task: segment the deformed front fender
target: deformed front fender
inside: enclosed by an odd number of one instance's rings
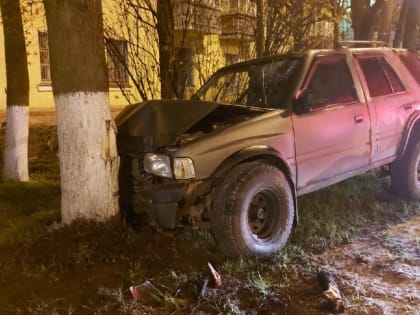
[[[297,195],[295,181],[296,177],[295,172],[284,156],[271,147],[264,145],[258,145],[245,148],[233,154],[223,161],[222,164],[218,166],[212,176],[215,180],[223,178],[227,175],[230,170],[239,164],[259,160],[264,160],[280,169],[285,175],[289,183],[294,199],[295,216],[294,221],[294,225],[297,225],[298,221]]]
[[[212,176],[213,178],[217,178],[224,177],[232,168],[241,163],[247,162],[255,160],[270,160],[284,172],[287,177],[291,177],[290,178],[294,184],[294,178],[292,170],[290,166],[286,161],[288,160],[274,149],[266,145],[256,145],[258,146],[253,146],[242,149],[240,151],[236,152],[227,158],[217,167]]]

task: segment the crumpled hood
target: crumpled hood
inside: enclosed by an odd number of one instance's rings
[[[256,114],[260,114],[260,110],[252,110],[243,106],[237,107],[233,105],[222,105],[218,103],[206,102],[193,100],[189,101],[179,100],[174,101],[158,100],[154,100],[128,106],[116,117],[115,121],[118,127],[118,132],[119,150],[128,145],[131,147],[130,151],[150,151],[160,147],[174,145],[182,134],[191,128],[198,122],[204,118],[214,120],[225,120],[239,113],[247,115]],[[213,112],[216,113],[221,111],[217,117],[211,118],[209,114]],[[135,149],[133,143],[124,145],[123,143],[128,141],[133,142],[136,137]]]
[[[138,141],[143,142],[143,149],[150,150],[157,147],[166,146],[174,144],[179,136],[194,125],[198,121],[216,109],[220,104],[200,101],[165,101],[158,100],[154,101],[148,101],[133,105],[127,106],[115,119],[118,129],[118,137],[120,142],[129,137],[136,137]],[[136,146],[140,149],[141,143]]]

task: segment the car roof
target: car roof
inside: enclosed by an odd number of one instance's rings
[[[226,66],[218,70],[216,73],[228,71],[233,69],[240,68],[253,65],[261,64],[273,61],[284,59],[300,58],[322,54],[329,54],[350,52],[353,53],[370,53],[403,52],[408,52],[408,49],[398,49],[387,47],[342,47],[344,48],[324,49],[310,49],[303,52],[292,53],[288,54],[280,54],[272,56],[252,59],[245,61]]]

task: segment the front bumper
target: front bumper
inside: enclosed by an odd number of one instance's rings
[[[163,227],[172,229],[175,228],[176,224],[178,205],[186,191],[186,183],[163,183],[161,184],[144,184],[138,187],[134,187],[134,198],[138,198],[142,201],[147,200],[149,203],[149,212],[153,220],[158,224]]]

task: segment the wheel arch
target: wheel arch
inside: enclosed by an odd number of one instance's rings
[[[404,155],[409,145],[410,141],[414,140],[416,136],[420,138],[420,111],[416,111],[410,118],[407,124],[407,127],[404,133],[403,137],[398,156],[401,157]]]
[[[212,176],[214,178],[224,178],[231,169],[240,164],[251,162],[258,160],[262,160],[282,171],[288,182],[293,195],[295,212],[294,221],[294,226],[296,226],[298,222],[298,217],[297,194],[294,176],[291,166],[287,163],[287,159],[279,152],[270,146],[262,145],[257,146],[253,146],[242,149],[229,156],[217,167]]]

